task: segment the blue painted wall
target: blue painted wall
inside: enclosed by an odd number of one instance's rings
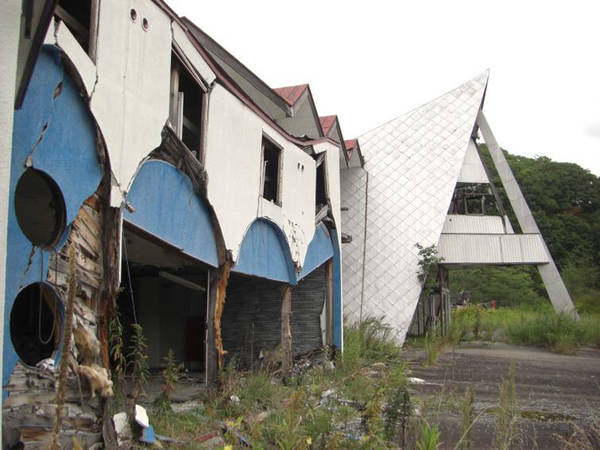
[[[97,190],[103,176],[103,169],[99,164],[96,146],[96,131],[94,121],[76,85],[64,71],[59,51],[56,47],[44,46],[36,65],[22,108],[15,112],[14,120],[7,235],[7,257],[3,357],[3,384],[7,382],[18,359],[10,339],[10,313],[14,300],[21,288],[31,283],[46,279],[49,260],[51,253],[34,247],[21,230],[17,222],[14,207],[14,194],[18,179],[26,169],[25,162],[30,157],[33,167],[46,173],[55,181],[63,193],[66,209],[66,223],[70,224],[75,218],[82,203]],[[58,247],[63,246],[70,228],[67,227]],[[55,97],[55,90],[62,81],[62,91]]]
[[[302,270],[297,278],[299,281],[308,275],[314,270],[319,267],[328,260],[333,257],[334,253],[331,239],[326,227],[321,223],[316,229],[312,240],[309,245]]]
[[[332,228],[331,233],[331,241],[333,248],[334,255],[333,260],[333,298],[334,328],[334,345],[340,349],[342,348],[343,332],[342,298],[341,269],[341,254],[337,237],[336,230]]]
[[[251,225],[244,236],[236,264],[231,270],[235,272],[281,282],[285,282],[292,285],[296,285],[296,272],[287,241],[283,233],[275,223],[265,219],[257,219]]]
[[[127,201],[134,206],[136,212],[125,211],[124,219],[170,244],[180,249],[185,253],[214,267],[218,267],[218,258],[215,238],[209,213],[205,204],[194,191],[192,184],[188,177],[173,166],[163,161],[149,160],[142,165],[134,180],[127,196]]]

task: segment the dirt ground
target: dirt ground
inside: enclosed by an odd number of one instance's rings
[[[569,438],[577,426],[587,430],[592,442],[592,448],[600,448],[600,430],[596,432],[590,431],[594,422],[598,425],[600,418],[600,350],[588,348],[579,350],[575,355],[561,355],[542,350],[495,343],[472,343],[453,349],[448,349],[433,366],[426,368],[422,365],[424,350],[413,348],[404,349],[404,354],[412,377],[423,379],[424,383],[412,383],[413,396],[425,401],[425,412],[440,427],[442,444],[441,448],[453,449],[461,434],[460,404],[468,387],[473,388],[475,416],[482,412],[472,428],[472,449],[492,448],[495,429],[495,410],[499,401],[499,387],[503,378],[508,376],[510,366],[514,363],[517,406],[519,411],[518,428],[513,448],[534,449],[547,449],[562,448],[560,437]],[[581,444],[570,448],[582,448]]]

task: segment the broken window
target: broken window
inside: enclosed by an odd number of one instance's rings
[[[171,81],[171,96],[170,119],[171,124],[178,136],[182,141],[195,156],[200,160],[202,115],[203,90],[194,79],[174,52],[172,56]]]
[[[477,215],[500,215],[495,197],[489,184],[473,183],[457,183],[454,191],[453,196],[448,213],[451,214]]]
[[[29,167],[21,176],[18,181],[15,192],[15,211],[18,223],[25,236],[35,245],[47,249],[51,249],[57,244],[65,229],[66,209],[63,196],[58,186],[51,177],[40,171]]]
[[[281,149],[267,138],[263,135],[262,144],[262,159],[263,181],[263,187],[262,194],[264,198],[277,204],[280,204],[279,183],[280,159]]]
[[[325,164],[326,164],[324,159],[322,159],[317,161],[316,178],[316,195],[315,199],[316,211],[318,212],[323,206],[327,205],[327,189],[326,185]]]
[[[37,282],[26,287],[17,295],[10,314],[10,327],[11,339],[16,353],[23,363],[33,366],[42,360],[51,357],[58,347],[60,341],[62,308],[60,300],[52,287],[45,283]]]
[[[88,55],[91,49],[91,33],[92,15],[96,9],[94,1],[88,0],[59,0],[55,10],[56,16],[62,20]]]

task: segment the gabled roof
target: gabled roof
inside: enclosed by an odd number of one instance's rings
[[[344,141],[345,147],[347,151],[352,151],[358,144],[358,140],[356,139],[352,139],[350,140],[346,140]]]
[[[262,109],[250,95],[229,75],[204,46],[205,44],[201,42],[206,34],[199,29],[193,22],[186,18],[179,19],[176,15],[173,15],[174,20],[181,20],[187,29],[186,34],[192,43],[217,77],[217,81],[238,98],[251,109],[260,117],[276,129],[287,139],[291,142],[305,149],[317,143],[324,142],[335,143],[331,139],[319,136],[315,138],[311,138],[303,136],[296,136],[287,131],[281,124]],[[311,107],[314,112],[318,129],[321,131],[309,86],[307,86]],[[269,89],[277,99],[287,106],[287,102],[283,101],[281,97],[269,88]]]
[[[301,97],[308,87],[308,84],[302,84],[300,85],[292,86],[276,88],[272,89],[290,106],[293,106]]]
[[[319,118],[323,131],[324,135],[326,136],[328,135],[331,128],[335,123],[337,119],[337,115],[329,115],[331,116],[327,116],[319,117]]]
[[[395,328],[399,340],[403,340],[410,324],[421,290],[421,285],[417,277],[419,266],[418,243],[426,247],[438,243],[452,196],[485,94],[489,73],[486,71],[468,82],[424,105],[419,107],[358,137],[365,160],[365,168],[368,173],[368,184],[365,185],[363,171],[352,170],[342,171],[342,204],[351,204],[366,195],[365,208],[356,207],[354,213],[346,216],[344,232],[364,239],[355,239],[344,247],[343,270],[346,279],[365,280],[361,287],[344,286],[345,312],[353,320],[357,320],[362,312],[363,316],[386,316],[386,320]]]

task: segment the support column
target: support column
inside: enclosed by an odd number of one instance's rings
[[[291,319],[292,311],[291,306],[292,288],[289,286],[284,286],[282,290],[281,328],[282,360],[282,371],[285,376],[289,375],[293,366],[292,345]]]
[[[484,115],[480,110],[477,118],[477,122],[489,151],[513,210],[523,233],[541,234],[539,229],[508,163],[494,136]],[[548,259],[549,263],[537,266],[553,306],[558,313],[566,313],[578,317],[577,313],[566,287],[542,236],[542,240]]]
[[[221,319],[223,312],[225,303],[227,286],[230,273],[231,261],[228,260],[211,275],[209,275],[209,281],[207,305],[206,330],[206,341],[205,362],[206,384],[214,384],[217,380],[218,370],[223,368],[223,358],[226,352],[223,347],[221,328]]]
[[[325,263],[326,297],[325,304],[325,335],[326,339],[324,344],[329,347],[334,346],[334,335],[333,331],[334,325],[334,311],[333,304],[334,300],[333,265],[333,261],[331,259]]]

